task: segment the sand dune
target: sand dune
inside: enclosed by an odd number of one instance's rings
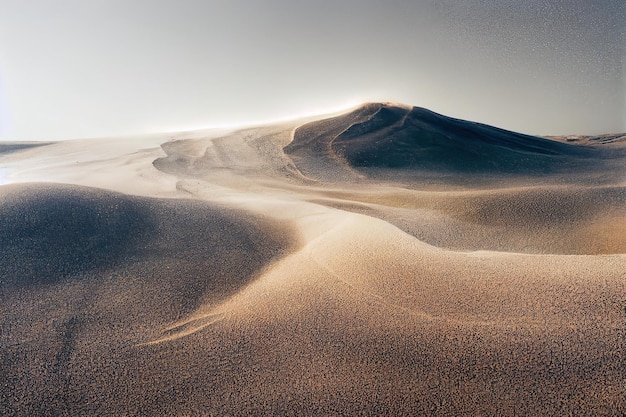
[[[420,109],[396,105],[368,104],[338,117],[222,132],[157,135],[139,140],[68,141],[0,153],[5,185],[0,187],[0,248],[0,306],[1,320],[0,415],[620,415],[626,413],[626,309],[626,158],[618,140],[553,141],[448,118]]]
[[[371,103],[342,116],[309,123],[299,127],[295,132],[293,141],[284,150],[292,156],[298,167],[305,170],[310,177],[326,180],[337,181],[336,171],[343,173],[341,179],[347,179],[346,171],[380,180],[395,181],[403,179],[420,184],[426,179],[440,183],[456,183],[472,186],[485,181],[491,186],[494,179],[505,177],[507,181],[538,179],[550,174],[550,182],[557,180],[570,183],[576,181],[597,184],[600,176],[622,170],[624,151],[614,147],[608,152],[606,148],[590,145],[607,143],[603,141],[588,141],[574,146],[568,142],[525,135],[481,124],[450,118],[422,108],[376,103]],[[621,161],[616,166],[613,159],[618,152]]]
[[[561,254],[601,254],[626,253],[626,189],[622,186],[583,187],[579,186],[527,186],[486,190],[452,191],[420,191],[389,187],[376,193],[328,190],[322,198],[312,199],[317,203],[384,219],[421,240],[436,246],[457,250],[489,250],[528,253]]]
[[[223,301],[250,282],[269,264],[297,242],[291,229],[248,214],[193,200],[158,200],[126,196],[97,189],[62,185],[20,185],[2,186],[0,209],[3,221],[0,237],[3,253],[0,263],[1,277],[3,329],[3,376],[12,384],[2,386],[2,415],[11,415],[14,409],[30,415],[76,414],[82,411],[78,402],[74,404],[68,395],[77,389],[81,396],[95,389],[93,378],[107,375],[108,370],[94,367],[92,363],[134,348],[137,344],[160,337],[165,327],[199,309]],[[113,373],[109,375],[108,389],[119,382]],[[115,373],[125,371],[120,368],[109,370]]]
[[[42,146],[45,146],[49,143],[41,142],[16,142],[10,143],[5,144],[0,142],[0,154],[7,154],[31,148],[34,148]]]

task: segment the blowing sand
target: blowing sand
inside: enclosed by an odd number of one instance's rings
[[[612,142],[573,154],[572,158],[595,158],[586,171],[569,171],[569,147],[557,156],[554,172],[479,173],[458,171],[462,181],[450,179],[450,170],[430,171],[420,183],[417,171],[360,167],[333,150],[333,140],[318,139],[314,148],[292,143],[298,124],[286,124],[226,133],[177,137],[157,136],[140,141],[72,141],[0,151],[5,185],[0,188],[0,247],[0,326],[0,415],[620,415],[626,413],[626,193],[621,150],[609,159]],[[341,120],[379,126],[369,107]],[[334,118],[323,122],[335,137],[344,131]],[[514,142],[506,157],[518,151]]]

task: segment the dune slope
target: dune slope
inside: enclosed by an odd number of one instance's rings
[[[376,191],[332,190],[324,192],[322,197],[312,198],[315,203],[384,219],[417,238],[434,246],[457,250],[488,250],[523,253],[552,254],[615,254],[626,253],[626,189],[622,186],[580,186],[576,185],[546,186],[533,186],[455,191],[424,191],[390,187]]]
[[[297,165],[308,172],[310,176],[327,179],[329,170],[344,172],[349,166],[362,174],[376,178],[392,179],[411,171],[417,171],[422,175],[426,172],[436,172],[440,175],[451,173],[455,176],[491,176],[501,174],[533,176],[567,172],[595,171],[599,160],[610,157],[594,146],[574,145],[567,142],[526,135],[477,123],[447,117],[422,108],[379,103],[369,103],[348,114],[303,125],[295,131],[294,140],[285,149],[286,153],[292,156]]]
[[[128,351],[136,351],[138,345],[167,335],[171,337],[190,327],[198,327],[203,323],[192,323],[185,328],[167,329],[173,322],[186,318],[199,309],[223,301],[249,283],[269,264],[282,256],[296,241],[289,227],[234,210],[187,199],[160,200],[127,196],[98,189],[64,185],[21,184],[0,187],[0,212],[3,220],[0,237],[3,253],[0,263],[0,311],[2,315],[2,337],[0,341],[3,383],[0,387],[0,415],[124,414],[124,407],[111,405],[115,397],[100,398],[92,409],[85,409],[84,398],[103,384],[109,392],[121,383],[119,375],[140,367],[136,359],[125,359]]]

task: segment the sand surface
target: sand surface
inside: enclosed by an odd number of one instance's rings
[[[339,117],[310,123],[296,122],[224,132],[210,131],[173,135],[31,144],[8,144],[0,149],[0,331],[0,416],[104,415],[623,415],[626,411],[626,155],[622,134],[598,140],[563,138],[553,142],[436,117],[408,107],[373,104]],[[438,142],[450,128],[451,142]]]

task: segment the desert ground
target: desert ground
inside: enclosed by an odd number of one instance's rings
[[[424,109],[388,103],[370,103],[343,114],[248,128],[36,143],[0,143],[0,416],[406,415],[626,415],[626,135],[535,137],[443,116]]]

